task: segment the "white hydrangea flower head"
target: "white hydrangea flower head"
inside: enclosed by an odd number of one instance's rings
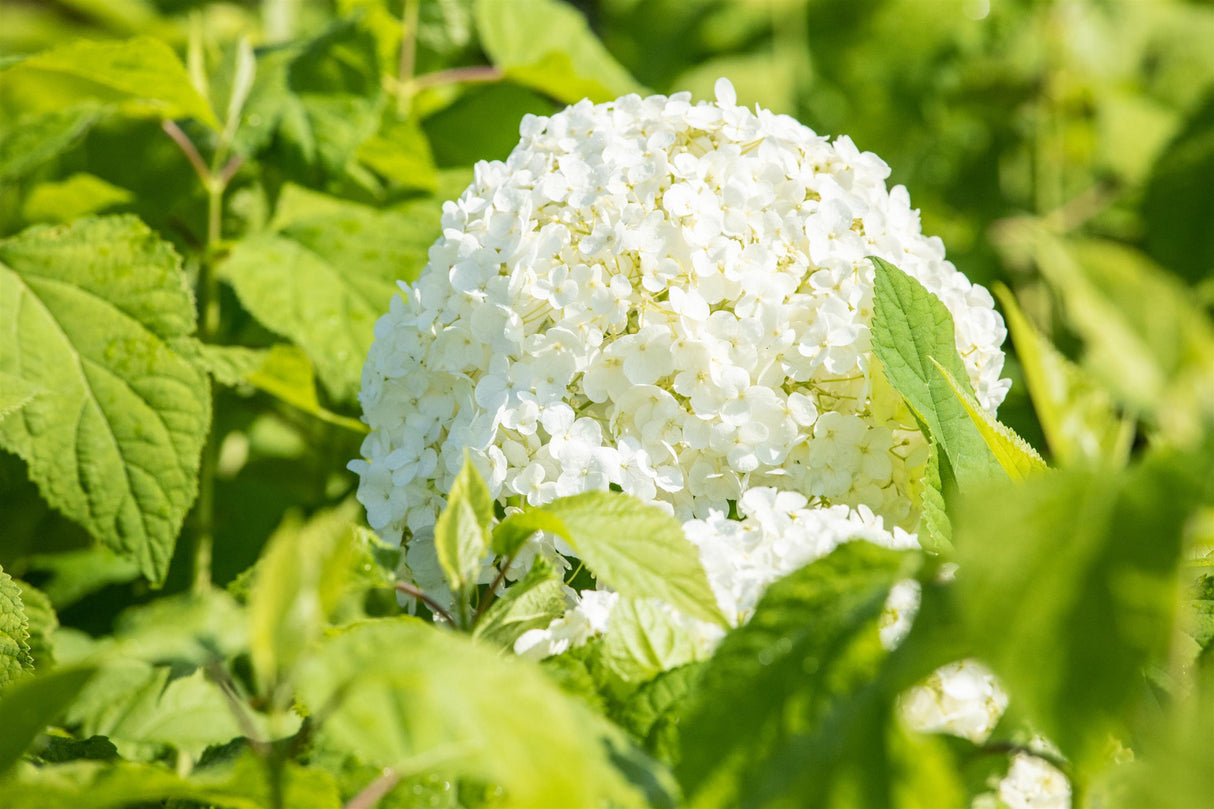
[[[361,477],[359,492],[373,529],[394,542],[430,528],[468,447],[499,502],[540,504],[564,495],[614,486],[649,501],[663,503],[681,519],[711,519],[756,487],[803,492],[811,507],[862,506],[892,526],[914,529],[925,444],[910,414],[880,373],[870,347],[874,271],[867,255],[882,256],[915,277],[946,304],[956,323],[956,343],[981,404],[994,410],[1010,383],[1000,378],[1004,326],[986,289],[972,284],[947,261],[940,239],[924,236],[904,187],[887,188],[888,166],[844,137],[829,141],[789,117],[737,106],[729,82],[721,81],[715,102],[692,103],[689,94],[578,103],[548,118],[527,116],[520,127],[521,141],[505,162],[481,162],[465,194],[444,206],[441,234],[423,271],[380,319],[363,373],[361,400],[370,432],[352,469]]]
[[[998,796],[1001,803],[1011,809],[1072,809],[1072,789],[1069,781],[1063,773],[1045,759],[1023,752],[1018,752],[1013,755],[1008,773],[998,784]]]

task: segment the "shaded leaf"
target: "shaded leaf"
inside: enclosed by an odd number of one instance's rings
[[[176,254],[136,219],[124,216],[81,220],[67,227],[34,227],[0,243],[0,320],[11,324],[16,338],[0,344],[0,371],[16,375],[48,391],[0,423],[0,444],[21,456],[46,500],[110,547],[137,560],[142,573],[155,582],[163,581],[182,520],[196,494],[199,457],[210,420],[209,385],[204,375],[174,349],[174,344],[193,334],[195,311]]]
[[[68,150],[78,142],[100,117],[100,111],[93,105],[78,105],[46,114],[23,117],[0,130],[0,182],[10,182],[30,172],[47,161]]]
[[[93,669],[85,666],[59,669],[18,683],[6,690],[0,702],[0,727],[4,727],[4,733],[0,733],[0,776],[10,769],[43,729],[60,715],[93,674]],[[10,795],[7,784],[4,788],[6,801]]]
[[[1188,514],[1200,497],[1209,497],[1214,468],[1208,456],[1157,458],[1126,473],[1066,471],[977,492],[960,503],[954,528],[962,575],[957,578],[958,609],[977,656],[992,666],[1029,717],[1069,757],[1081,763],[1102,751],[1109,733],[1124,733],[1127,709],[1142,692],[1142,668],[1166,655],[1176,607],[1176,568],[1180,557],[1182,534]]]

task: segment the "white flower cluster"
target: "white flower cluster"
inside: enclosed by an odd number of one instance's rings
[[[419,278],[377,323],[362,382],[361,400],[371,432],[351,468],[361,476],[359,494],[373,528],[394,541],[432,526],[467,447],[499,500],[535,504],[612,484],[647,501],[665,503],[681,520],[723,511],[756,486],[804,492],[813,505],[863,505],[892,524],[913,528],[925,444],[906,408],[875,366],[869,342],[874,272],[867,255],[889,259],[937,294],[955,316],[956,342],[982,405],[994,409],[1009,385],[999,377],[1005,328],[986,289],[973,285],[946,260],[940,239],[924,237],[904,187],[886,188],[887,165],[843,136],[831,142],[788,117],[736,106],[732,87],[721,81],[715,103],[692,104],[688,94],[577,104],[549,118],[526,117],[519,144],[505,162],[481,163],[463,197],[444,206],[442,231]]]

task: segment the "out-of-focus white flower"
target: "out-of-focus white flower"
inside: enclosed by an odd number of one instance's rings
[[[1071,809],[1071,785],[1063,773],[1043,758],[1022,752],[1013,754],[1011,765],[1007,774],[999,783],[998,794],[1001,801],[1010,809]]]
[[[430,250],[428,265],[379,321],[364,370],[361,400],[371,432],[351,468],[361,477],[359,493],[379,534],[396,542],[431,526],[468,447],[498,500],[539,504],[563,495],[615,485],[668,508],[681,519],[708,519],[757,486],[803,492],[810,506],[864,506],[892,526],[915,527],[924,444],[913,418],[874,365],[869,339],[874,273],[868,255],[890,259],[940,297],[955,317],[957,345],[981,403],[993,409],[1009,384],[1000,378],[1004,330],[987,291],[971,284],[945,258],[941,240],[924,236],[904,188],[886,189],[887,165],[843,136],[831,142],[788,117],[737,107],[731,86],[722,81],[715,102],[692,103],[688,94],[577,104],[549,118],[525,118],[520,142],[506,161],[477,164],[474,181],[459,199],[444,205],[441,236]]]
[[[991,671],[977,661],[964,660],[945,665],[936,671],[923,682],[904,694],[901,701],[902,714],[910,726],[919,732],[943,732],[967,738],[975,743],[982,743],[989,735],[1008,706],[1008,696]]]

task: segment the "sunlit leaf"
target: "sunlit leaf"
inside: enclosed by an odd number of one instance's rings
[[[115,550],[135,557],[144,575],[156,582],[163,580],[182,520],[196,493],[196,469],[210,419],[209,387],[206,377],[174,349],[174,344],[193,333],[195,322],[193,302],[174,251],[132,216],[81,220],[68,227],[35,227],[0,243],[0,320],[13,326],[14,338],[0,343],[0,368],[46,390],[12,417],[0,421],[0,444],[22,457],[45,499]]]
[[[871,329],[873,352],[880,361],[886,377],[928,429],[929,435],[944,450],[961,489],[1002,472],[980,433],[944,378],[937,371],[934,363],[938,362],[968,388],[968,375],[956,348],[955,328],[951,314],[941,301],[905,272],[879,258],[872,257],[875,273],[875,308]]]
[[[708,657],[707,649],[697,647],[696,637],[690,627],[653,599],[629,598],[620,597],[612,610],[604,636],[602,658],[605,665],[626,683],[637,683],[647,681],[662,672]]]
[[[678,521],[660,509],[623,494],[607,492],[590,492],[558,499],[542,509],[562,522],[564,530],[559,533],[576,551],[598,578],[624,596],[659,599],[691,616],[723,626],[727,625],[708,582],[696,548],[685,536]]]
[[[983,408],[968,389],[933,359],[936,369],[945,379],[1000,465],[1012,480],[1022,480],[1034,474],[1045,471],[1048,467],[1038,453],[1022,438]]]
[[[164,41],[147,36],[121,41],[77,41],[32,55],[8,70],[15,72],[41,71],[83,81],[79,92],[82,97],[95,97],[103,101],[131,100],[165,118],[194,118],[205,125],[218,129],[218,123],[206,100],[200,96],[190,81],[188,73],[178,57]]]
[[[0,566],[0,692],[12,682],[33,669],[34,663],[30,653],[29,639],[30,641],[29,623],[21,597],[21,588]]]
[[[100,112],[95,105],[80,105],[49,113],[24,117],[0,127],[0,181],[10,182],[31,171],[52,158],[66,151],[78,142],[100,117]]]
[[[504,594],[495,600],[476,624],[473,636],[498,645],[511,651],[516,640],[525,632],[532,629],[543,629],[565,612],[567,604],[563,581],[550,564],[538,556],[526,576],[506,589]]]
[[[575,102],[585,97],[597,102],[606,101],[628,93],[640,91],[640,87],[591,32],[583,15],[569,5],[553,0],[478,0],[475,6],[475,20],[481,43],[495,65],[503,69],[510,78],[566,102]]]
[[[299,699],[311,711],[329,707],[322,731],[327,743],[348,751],[370,763],[415,772],[432,769],[502,786],[502,806],[591,806],[606,802],[624,806],[641,806],[642,799],[610,762],[628,751],[620,734],[577,702],[564,695],[532,665],[498,657],[493,650],[409,618],[360,623],[328,638],[300,676]],[[553,755],[559,755],[559,766],[553,766]]]
[[[133,193],[88,173],[77,173],[61,181],[40,184],[31,191],[23,206],[23,214],[30,222],[69,222],[74,219],[124,204],[133,199]]]

